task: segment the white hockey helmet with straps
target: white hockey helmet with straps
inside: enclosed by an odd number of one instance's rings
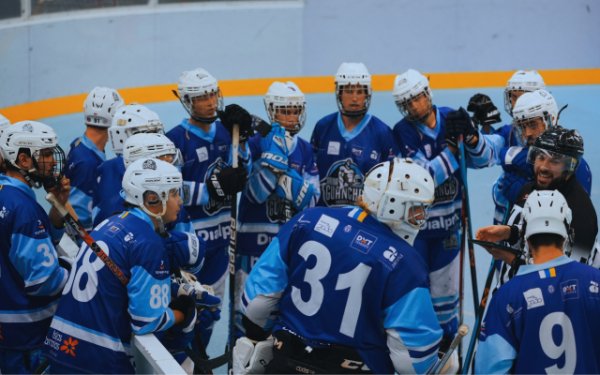
[[[124,105],[124,101],[119,93],[115,89],[104,87],[96,87],[91,90],[84,102],[85,125],[107,128],[110,127],[112,123],[112,119],[119,108]]]
[[[119,108],[112,121],[112,125],[109,129],[109,133],[113,150],[117,154],[122,154],[126,139],[132,135],[139,133],[159,133],[164,134],[164,127],[157,113],[142,105],[136,104],[130,104]]]

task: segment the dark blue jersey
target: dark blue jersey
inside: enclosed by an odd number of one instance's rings
[[[98,244],[130,280],[125,288],[118,279],[87,245],[83,244],[72,269],[46,340],[47,355],[51,361],[88,373],[133,373],[134,369],[130,363],[131,349],[130,341],[132,333],[139,334],[165,330],[174,324],[173,310],[168,307],[171,300],[171,295],[168,257],[162,241],[155,231],[150,217],[138,208],[111,217],[95,228],[91,235]]]
[[[282,227],[278,235],[261,256],[248,277],[242,299],[243,311],[251,321],[267,330],[288,329],[300,336],[310,345],[328,343],[354,347],[373,373],[411,372],[424,373],[437,360],[437,349],[442,333],[433,309],[428,287],[428,276],[425,264],[413,248],[394,234],[389,228],[358,207],[341,208],[312,208],[303,211]]]
[[[311,142],[314,152],[318,168],[321,187],[319,205],[334,206],[342,206],[355,203],[357,199],[362,193],[364,178],[366,174],[374,165],[392,158],[397,153],[390,127],[378,118],[369,114],[365,116],[358,126],[351,131],[346,131],[339,112],[335,112],[322,118],[316,124],[311,137]]]
[[[445,123],[446,115],[454,109],[446,107],[434,107],[436,118],[436,124],[434,129],[430,129],[425,124],[413,123],[404,118],[393,127],[393,134],[403,156],[411,158],[428,170],[433,177],[436,186],[434,203],[429,207],[426,227],[419,232],[419,238],[445,237],[459,229],[462,204],[461,190],[462,186],[458,161],[455,156],[447,147],[445,136]]]
[[[600,373],[600,284],[600,271],[562,256],[543,264],[521,266],[516,276],[503,286],[494,294],[482,328],[475,363],[475,373],[489,374],[494,373],[542,373],[595,374]]]
[[[0,174],[0,349],[21,350],[35,349],[41,346],[57,304],[57,300],[68,276],[67,271],[59,266],[57,254],[52,241],[50,232],[53,228],[46,213],[36,201],[34,191],[21,181]]]
[[[96,191],[97,181],[97,169],[101,163],[105,161],[106,157],[104,152],[99,150],[93,142],[84,135],[76,139],[71,143],[69,153],[67,157],[67,167],[64,175],[70,179],[71,188],[69,200],[80,221],[87,230],[91,230],[92,226],[92,212],[94,191]]]
[[[123,199],[120,194],[122,187],[122,180],[126,170],[123,156],[119,155],[114,158],[103,162],[97,169],[98,182],[93,201],[93,224],[96,226],[105,219],[124,210]]]

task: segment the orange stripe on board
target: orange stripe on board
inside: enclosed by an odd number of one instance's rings
[[[305,94],[334,93],[334,79],[332,75],[321,77],[286,77],[233,80],[223,80],[219,81],[224,97],[243,96],[263,96],[273,81],[295,81]],[[21,104],[0,109],[1,113],[13,122],[29,119],[34,120],[82,112],[84,99],[88,95],[84,93]],[[500,71],[498,72],[464,72],[442,73],[424,73],[430,80],[432,89],[457,89],[495,87],[502,88],[514,71]],[[539,70],[548,86],[571,85],[600,84],[600,68],[583,69]],[[139,103],[143,104],[173,101],[176,99],[171,91],[176,88],[176,84],[166,84],[153,86],[130,88],[122,88],[118,89],[127,103]],[[392,91],[395,74],[373,75],[373,91]]]

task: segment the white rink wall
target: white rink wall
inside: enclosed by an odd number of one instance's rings
[[[221,79],[332,75],[342,61],[364,61],[373,74],[393,74],[411,67],[427,72],[481,71],[514,70],[520,68],[552,69],[600,67],[600,3],[586,0],[426,0],[417,2],[406,0],[316,0],[211,1],[195,3],[163,4],[150,0],[148,5],[65,12],[0,20],[0,83],[0,108],[50,98],[87,92],[92,86],[101,85],[120,88],[173,83],[183,70],[202,66]]]

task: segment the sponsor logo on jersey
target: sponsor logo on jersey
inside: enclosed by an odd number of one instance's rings
[[[403,255],[399,253],[398,252],[396,248],[392,246],[390,246],[383,252],[383,256],[392,266],[392,267],[396,265],[399,261],[399,260],[403,258]]]
[[[574,299],[578,299],[579,297],[579,293],[578,280],[574,279],[570,280],[560,283],[561,293],[563,300]]]
[[[199,162],[203,162],[208,160],[209,158],[209,156],[207,148],[204,146],[197,149],[196,150],[197,157]]]
[[[203,210],[207,215],[211,216],[219,212],[224,209],[230,209],[231,205],[232,197],[228,195],[224,199],[216,200],[210,197],[208,203],[203,206]],[[220,171],[228,167],[229,167],[219,156],[207,169],[205,176],[208,178],[215,173],[220,173]]]
[[[4,219],[7,216],[9,212],[9,209],[8,211],[4,205],[0,211],[0,218]]]
[[[332,217],[322,214],[315,226],[315,231],[320,233],[331,238],[333,235],[339,224],[339,220],[335,219]]]
[[[456,213],[450,217],[434,217],[427,220],[427,224],[426,229],[429,230],[435,230],[440,229],[447,230],[454,229],[459,223],[460,219],[458,213]]]
[[[340,142],[331,141],[328,143],[327,154],[330,155],[339,155],[340,151]]]
[[[454,201],[458,194],[459,190],[459,186],[458,179],[454,176],[450,176],[444,183],[440,185],[435,188],[435,193],[434,204],[449,202]]]
[[[362,193],[364,178],[363,174],[359,168],[350,157],[333,163],[327,172],[326,177],[320,181],[322,198],[327,206],[337,206],[354,204]]]
[[[125,242],[129,242],[133,240],[134,238],[134,236],[132,232],[129,232],[124,238],[124,240]]]
[[[374,160],[378,160],[379,158],[379,154],[376,150],[372,150],[370,156],[371,159]]]
[[[42,221],[38,219],[37,222],[36,230],[34,231],[34,235],[37,236],[45,233],[46,231],[46,229]]]
[[[75,352],[76,348],[79,343],[79,341],[78,340],[71,337],[68,337],[68,339],[63,340],[63,344],[60,346],[60,350],[73,357],[77,357]]]
[[[363,149],[358,147],[352,147],[351,149],[351,153],[356,157],[358,158],[362,157],[363,151]]]
[[[528,310],[531,309],[544,306],[545,305],[542,292],[540,288],[533,288],[524,292],[523,295],[526,301]]]
[[[359,251],[363,253],[368,253],[372,246],[377,241],[377,237],[361,230],[360,229],[353,239],[350,246],[354,249]]]
[[[352,230],[352,226],[349,224],[344,227],[344,232],[347,233],[348,233]]]
[[[594,281],[590,281],[590,284],[589,289],[590,293],[594,294],[598,294],[600,292],[599,283]]]

